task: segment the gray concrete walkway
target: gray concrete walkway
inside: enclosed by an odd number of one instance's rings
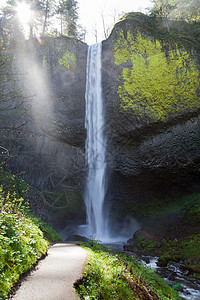
[[[23,281],[20,287],[12,298],[12,299],[17,300],[68,300],[79,299],[73,287],[73,283],[82,276],[83,269],[87,254],[85,250],[78,246],[72,243],[59,243],[52,246],[48,252],[48,256],[44,260],[40,261],[38,265],[34,271]]]

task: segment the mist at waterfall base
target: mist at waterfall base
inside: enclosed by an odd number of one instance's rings
[[[106,195],[108,178],[107,177],[106,148],[106,138],[104,132],[104,112],[102,90],[102,77],[101,66],[102,44],[99,43],[88,47],[85,100],[86,107],[85,126],[87,133],[87,137],[85,146],[86,154],[86,160],[88,167],[88,171],[84,198],[86,209],[86,225],[79,226],[79,234],[105,243],[120,242],[125,241],[133,235],[133,232],[137,230],[139,226],[133,219],[129,218],[122,223],[124,224],[113,224],[111,219],[109,217],[109,206],[106,202]]]

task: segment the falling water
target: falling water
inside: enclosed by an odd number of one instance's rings
[[[85,196],[85,200],[87,215],[87,235],[96,239],[104,241],[107,236],[107,223],[103,209],[106,190],[105,186],[106,166],[106,142],[104,134],[104,120],[103,105],[101,71],[101,59],[102,45],[100,44],[90,45],[88,49],[87,66],[87,71],[86,92],[85,96],[86,104],[86,111],[85,126],[87,131],[86,148],[86,156],[88,167],[88,172]]]

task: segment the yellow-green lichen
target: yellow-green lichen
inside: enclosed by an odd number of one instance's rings
[[[125,40],[122,30],[115,44],[114,50],[115,64],[118,65],[124,64],[121,76],[123,84],[119,86],[118,91],[121,101],[121,105],[125,110],[130,109],[139,117],[146,117],[154,121],[165,121],[170,117],[177,116],[185,112],[192,111],[200,107],[198,98],[199,88],[199,72],[194,62],[186,51],[177,47],[169,47],[167,52],[162,50],[162,45],[158,40],[154,41],[152,39],[142,37],[140,33],[135,36],[128,32]]]
[[[50,70],[50,66],[47,61],[45,54],[43,57],[43,68],[46,70]]]
[[[66,52],[63,56],[63,57],[59,59],[59,61],[60,65],[64,66],[66,69],[71,70],[75,68],[76,66],[76,58],[74,54],[75,53]]]

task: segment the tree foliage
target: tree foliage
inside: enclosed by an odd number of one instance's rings
[[[78,2],[75,0],[60,0],[59,3],[57,11],[58,14],[60,14],[61,24],[61,34],[66,33],[68,36],[77,37],[78,33],[77,30],[78,10]]]
[[[21,3],[27,4],[31,12],[31,18],[27,25],[29,28],[29,37],[47,34],[55,30],[56,23],[56,19],[60,19],[60,35],[67,35],[73,37],[80,37],[84,39],[85,33],[82,27],[77,24],[78,16],[78,2],[75,0],[59,0],[59,3],[55,0],[26,0],[22,1],[12,0],[7,0],[5,7],[2,9],[1,14],[2,15],[1,22],[2,27],[8,38],[13,38],[13,35],[17,40],[19,35],[23,33],[23,27],[17,15],[17,6]]]
[[[168,31],[169,31],[169,27],[168,20],[172,11],[176,8],[177,5],[176,0],[153,0],[154,5],[151,11],[151,15],[161,17],[163,18],[165,25]]]
[[[172,15],[173,18],[187,20],[185,21],[192,22],[199,22],[200,20],[200,0],[189,0],[191,1],[185,0],[178,0],[177,3],[176,9],[173,10]]]
[[[21,1],[22,2],[15,0],[7,0],[6,6],[4,7],[3,11],[4,17],[3,22],[3,26],[6,27],[6,26],[12,28],[12,29],[16,27],[21,29],[22,25],[18,18],[18,11],[17,9],[19,4],[26,4],[27,6],[30,10],[30,19],[27,25],[28,27],[29,25],[29,36],[32,37],[35,31],[36,32],[40,23],[43,8],[42,5],[43,0],[27,0],[23,2]]]
[[[177,19],[181,19],[185,20],[189,22],[198,21],[200,20],[200,0],[189,0],[191,1],[185,0],[152,0],[153,4],[153,6],[151,10],[151,15],[154,16],[162,17],[164,19],[166,27],[169,29],[168,21],[170,18]]]

